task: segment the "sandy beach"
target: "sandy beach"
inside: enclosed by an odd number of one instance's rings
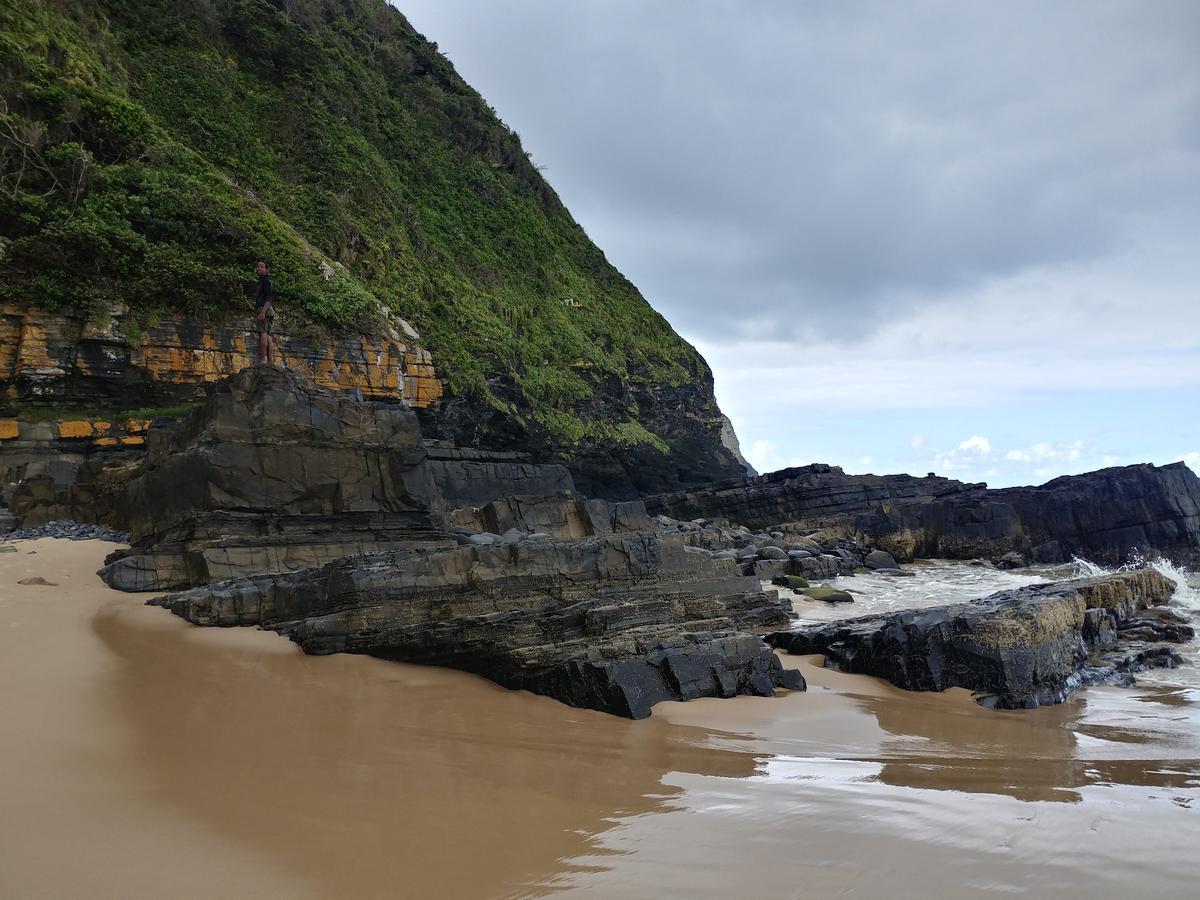
[[[597,897],[854,896],[1192,896],[1200,831],[1200,718],[1195,690],[1172,685],[1087,690],[1061,706],[1019,713],[983,710],[963,691],[911,695],[874,680],[823,670],[811,659],[784,658],[810,679],[807,694],[659,704],[650,720],[633,722],[502,689],[471,675],[350,656],[306,657],[282,637],[253,630],[198,629],[133,595],[110,591],[93,575],[112,544],[43,540],[21,542],[0,557],[0,864],[0,895],[7,897],[523,897],[563,893]]]

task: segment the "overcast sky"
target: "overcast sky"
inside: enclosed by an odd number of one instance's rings
[[[713,365],[720,404],[733,421],[748,457],[761,471],[820,460],[854,471],[937,473],[999,485],[1038,483],[1056,475],[1129,462],[1187,460],[1200,471],[1200,2],[1181,0],[968,3],[829,0],[401,0],[396,4],[517,132],[573,214],[614,263]]]

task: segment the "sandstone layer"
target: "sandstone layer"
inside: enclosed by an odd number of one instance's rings
[[[199,625],[259,625],[288,636],[309,654],[362,653],[394,660],[450,666],[483,675],[505,686],[547,695],[566,703],[633,718],[646,717],[659,700],[749,694],[768,697],[778,688],[803,689],[800,673],[786,669],[751,628],[783,624],[791,615],[787,602],[740,575],[732,561],[701,558],[687,552],[681,541],[632,532],[571,541],[539,540],[441,550],[401,549],[341,560],[312,571],[280,576],[257,576],[150,600]]]
[[[0,310],[0,394],[5,400],[52,404],[130,407],[159,403],[165,399],[188,400],[202,397],[205,385],[237,373],[256,362],[255,326],[249,316],[218,325],[185,318],[165,319],[146,329],[136,325],[119,309],[101,326],[68,312],[49,312],[33,307],[10,305]],[[310,337],[281,328],[276,340],[285,365],[326,387],[359,390],[365,397],[403,400],[416,409],[429,406],[443,395],[429,352],[395,331],[390,334]]]
[[[1175,584],[1154,570],[1144,569],[1084,579],[1039,585],[999,593],[966,604],[874,615],[773,633],[767,639],[771,645],[794,654],[824,654],[827,664],[846,672],[873,675],[912,691],[941,691],[951,687],[963,687],[986,695],[985,702],[1006,708],[1027,708],[1059,702],[1080,686],[1107,681],[1129,682],[1132,673],[1151,665],[1173,665],[1181,658],[1169,645],[1192,639],[1194,631],[1184,618],[1162,607],[1170,600]]]

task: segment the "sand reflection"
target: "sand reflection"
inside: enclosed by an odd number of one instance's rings
[[[1066,705],[1029,712],[984,711],[963,691],[913,695],[873,679],[835,673],[793,656],[812,685],[807,694],[659,704],[650,720],[630,722],[506,690],[464,673],[348,656],[311,658],[274,633],[199,628],[104,587],[93,575],[106,546],[43,541],[0,559],[0,695],[7,725],[0,733],[0,896],[279,896],[524,897],[563,891],[598,897],[691,896],[989,896],[1014,890],[1032,896],[1080,896],[1139,890],[1182,896],[1192,883],[1191,853],[1200,835],[1199,721],[1193,692],[1172,688],[1088,691]],[[61,588],[15,586],[30,575],[61,583]]]
[[[95,618],[96,633],[125,663],[112,690],[112,701],[135,729],[130,762],[153,774],[160,798],[245,843],[279,857],[331,894],[387,893],[388,886],[402,884],[412,896],[485,896],[563,872],[562,860],[595,850],[594,838],[620,818],[661,811],[679,790],[662,784],[666,772],[702,772],[730,778],[751,776],[759,763],[755,755],[705,746],[702,732],[572,710],[545,698],[513,693],[466,674],[347,656],[308,658],[276,635],[198,630],[164,616],[150,624],[141,610],[111,606]]]

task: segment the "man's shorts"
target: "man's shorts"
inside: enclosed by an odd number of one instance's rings
[[[271,334],[271,329],[273,322],[273,316],[268,316],[262,319],[256,318],[257,333],[262,334]]]

